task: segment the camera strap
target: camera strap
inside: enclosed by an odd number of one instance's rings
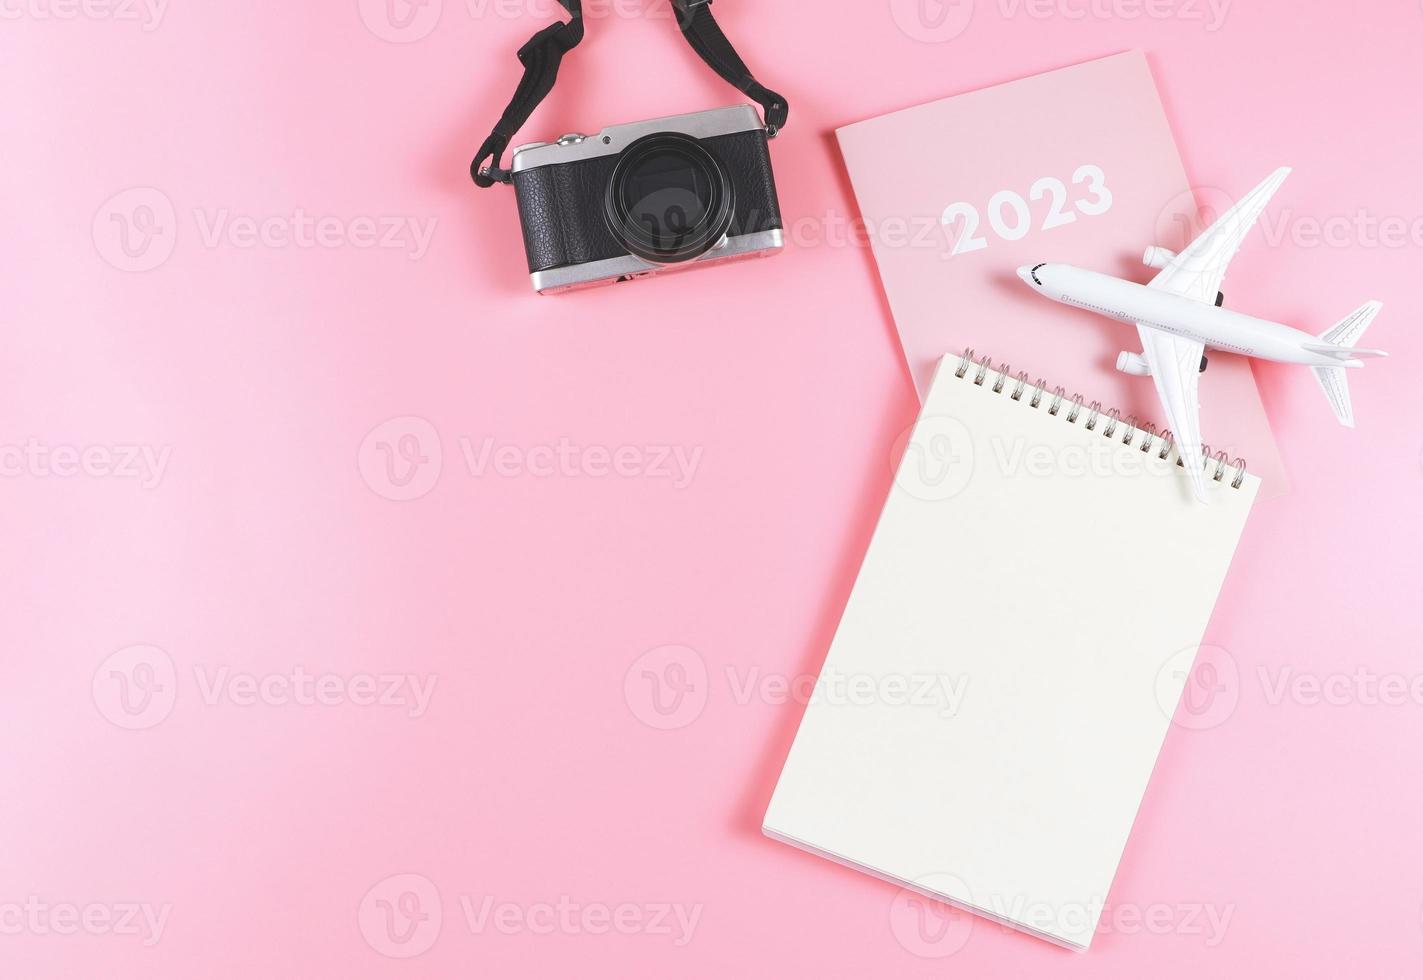
[[[678,19],[680,30],[698,56],[725,80],[761,106],[769,137],[773,137],[786,124],[789,110],[786,100],[757,81],[716,22],[710,11],[711,0],[672,0]]]
[[[560,22],[540,30],[516,52],[525,71],[513,96],[490,135],[479,148],[470,170],[474,182],[482,188],[511,181],[511,173],[500,166],[508,144],[553,87],[563,56],[583,40],[584,28],[581,0],[558,0],[572,17],[569,22]],[[676,12],[680,31],[700,58],[719,75],[762,107],[769,136],[773,136],[785,125],[789,112],[786,100],[758,83],[715,21],[709,9],[711,0],[670,0]]]

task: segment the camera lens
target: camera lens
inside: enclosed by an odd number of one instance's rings
[[[678,133],[661,133],[639,138],[623,150],[609,180],[605,197],[605,213],[610,229],[632,254],[653,263],[675,263],[697,258],[719,242],[731,224],[734,191],[721,161],[694,138]]]

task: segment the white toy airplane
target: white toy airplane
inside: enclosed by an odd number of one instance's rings
[[[1290,169],[1281,167],[1177,255],[1160,247],[1148,247],[1142,259],[1147,266],[1162,270],[1146,285],[1063,264],[1046,263],[1018,268],[1019,277],[1047,298],[1137,325],[1143,348],[1140,354],[1121,352],[1116,369],[1135,376],[1151,375],[1196,497],[1205,500],[1205,467],[1199,421],[1198,378],[1206,367],[1205,347],[1281,362],[1310,365],[1341,424],[1352,428],[1355,423],[1344,369],[1362,367],[1361,358],[1386,356],[1385,352],[1354,347],[1383,304],[1369,301],[1317,337],[1288,326],[1224,309],[1219,288],[1228,264]]]

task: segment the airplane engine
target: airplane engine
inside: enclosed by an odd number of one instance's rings
[[[1146,249],[1143,256],[1143,263],[1150,268],[1162,269],[1177,255],[1170,250],[1156,246],[1151,246]]]
[[[1117,359],[1116,366],[1117,370],[1130,375],[1142,377],[1151,375],[1151,371],[1143,355],[1122,351]]]

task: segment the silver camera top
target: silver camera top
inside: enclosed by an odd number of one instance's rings
[[[568,163],[620,153],[629,144],[642,137],[656,133],[677,132],[699,139],[766,129],[753,106],[742,104],[722,108],[610,126],[593,135],[574,133],[566,134],[554,142],[538,142],[521,145],[514,150],[510,174],[546,165]]]

